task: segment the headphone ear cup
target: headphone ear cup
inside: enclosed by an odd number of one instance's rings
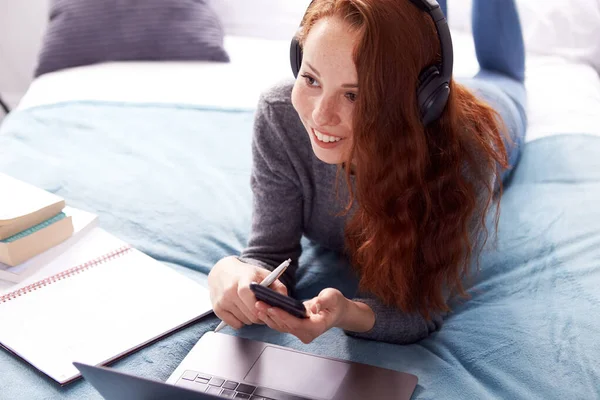
[[[295,78],[297,78],[302,64],[302,58],[303,56],[301,47],[298,40],[295,36],[292,40],[290,50],[290,59],[292,71]]]
[[[430,66],[421,72],[419,76],[419,87],[417,93],[418,104],[421,115],[422,122],[426,126],[440,117],[446,105],[450,92],[449,85],[445,82],[441,81],[441,75],[439,69],[435,66]]]
[[[450,92],[450,88],[447,83],[443,83],[436,89],[422,109],[421,116],[423,125],[426,126],[440,118],[447,104],[449,98]]]

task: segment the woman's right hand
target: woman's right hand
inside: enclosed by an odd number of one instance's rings
[[[259,283],[270,274],[269,270],[239,261],[236,257],[225,257],[215,264],[208,276],[208,283],[213,310],[218,317],[234,329],[240,329],[243,325],[260,324],[264,323],[258,318],[255,306],[257,300],[249,287],[251,283]],[[287,296],[287,288],[277,279],[269,288]]]

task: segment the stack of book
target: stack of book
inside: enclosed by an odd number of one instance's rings
[[[7,280],[13,282],[19,282],[40,267],[60,250],[60,245],[87,229],[96,222],[96,216],[67,206],[65,200],[61,197],[4,174],[0,173],[0,279]]]

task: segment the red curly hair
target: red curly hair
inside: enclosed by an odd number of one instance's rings
[[[358,206],[347,222],[345,236],[346,246],[353,265],[360,271],[360,290],[370,292],[386,304],[394,306],[405,312],[418,312],[428,319],[432,313],[450,311],[446,295],[457,294],[466,297],[462,280],[468,275],[471,261],[481,247],[475,244],[475,238],[488,238],[484,217],[493,202],[494,190],[490,183],[490,173],[499,178],[500,169],[509,167],[503,139],[505,132],[498,114],[464,87],[452,80],[450,99],[441,118],[424,129],[420,119],[416,93],[419,73],[427,66],[440,61],[441,50],[435,27],[430,17],[406,0],[314,0],[304,17],[299,37],[301,45],[317,20],[328,17],[339,17],[360,34],[354,55],[359,81],[359,93],[355,105],[353,124],[353,146],[345,164],[354,166],[346,169],[346,181],[352,194],[346,212],[350,211],[355,200]],[[486,205],[477,204],[482,190],[488,190]],[[355,175],[355,191],[352,190],[351,174]]]

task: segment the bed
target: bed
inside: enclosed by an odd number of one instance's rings
[[[224,44],[232,60],[227,65],[208,62],[113,62],[67,69],[37,77],[17,109],[0,125],[0,170],[64,196],[68,204],[98,213],[102,227],[178,271],[206,285],[206,274],[219,258],[240,252],[249,233],[252,200],[249,185],[253,112],[261,90],[291,75],[288,62],[289,40],[227,35]],[[467,284],[472,300],[454,306],[441,331],[416,344],[403,346],[352,339],[335,328],[307,346],[295,338],[256,325],[236,332],[229,328],[222,332],[265,341],[305,351],[413,373],[420,378],[413,399],[509,399],[600,398],[600,162],[600,77],[593,65],[561,55],[531,53],[528,59],[529,131],[522,159],[504,193],[497,246],[485,250],[481,262],[481,271]],[[165,381],[202,334],[215,328],[219,320],[212,315],[112,364],[121,371]],[[61,387],[13,355],[0,350],[0,399],[98,399],[100,395],[83,380]],[[350,296],[356,288],[355,280],[332,253],[304,239],[297,295],[307,299],[325,287],[334,285]],[[456,76],[472,76],[477,67],[469,32],[454,30]],[[65,312],[64,318],[78,318]]]

